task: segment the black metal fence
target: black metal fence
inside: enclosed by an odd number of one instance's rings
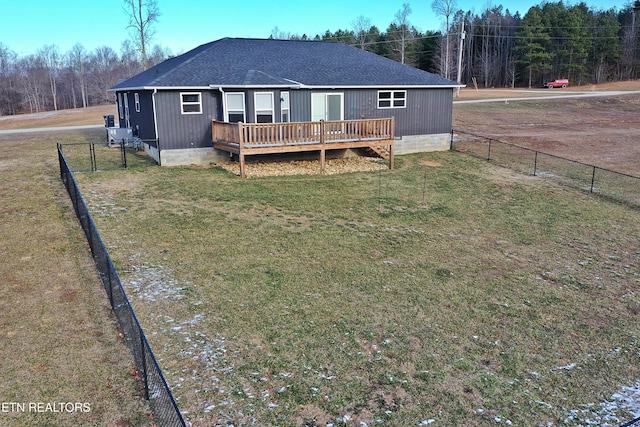
[[[126,342],[132,354],[142,385],[144,396],[149,402],[154,418],[154,422],[159,426],[185,426],[184,420],[168,386],[123,288],[120,280],[81,194],[74,176],[60,144],[58,144],[58,154],[61,177],[70,197],[76,214],[81,224],[87,239],[103,285],[105,289],[112,308],[117,318]]]
[[[551,179],[563,184],[634,206],[640,206],[640,177],[627,174],[576,161],[486,137],[459,131],[452,131],[451,148],[459,151],[463,151],[480,158],[484,158],[497,164],[524,173]]]
[[[123,141],[115,143],[91,142],[61,144],[64,149],[64,155],[73,172],[90,172],[120,169],[127,168],[127,160],[126,143]]]

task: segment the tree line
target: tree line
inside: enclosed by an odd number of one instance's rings
[[[575,84],[637,79],[640,74],[640,5],[639,0],[620,9],[596,10],[589,8],[585,3],[569,6],[561,2],[545,2],[530,8],[524,16],[512,14],[501,6],[487,8],[478,14],[456,9],[454,0],[433,0],[432,11],[444,19],[444,30],[423,32],[411,23],[411,7],[404,3],[388,27],[382,30],[370,24],[368,17],[360,16],[351,22],[351,29],[341,29],[312,37],[284,32],[274,27],[270,37],[281,39],[305,39],[339,41],[442,76],[469,85],[476,84],[481,87],[541,86],[547,79],[568,78]],[[149,53],[144,42],[148,28],[139,23],[137,38],[123,42],[119,53],[107,45],[88,52],[79,42],[67,52],[61,52],[56,45],[45,45],[35,53],[21,57],[0,41],[0,115],[6,115],[93,106],[113,102],[113,95],[107,91],[120,80],[128,78],[170,57],[171,52],[157,44]],[[157,6],[153,11],[158,16]]]
[[[420,31],[409,23],[410,7],[406,3],[396,14],[396,18],[384,32],[373,26],[366,27],[367,19],[360,16],[352,25],[352,29],[326,33],[320,38],[344,42],[448,78],[468,85],[476,84],[480,87],[530,87],[541,86],[548,80],[567,77],[574,84],[597,83],[640,78],[640,0],[621,9],[597,10],[590,8],[583,2],[569,7],[562,2],[545,2],[530,8],[523,17],[500,6],[487,8],[478,14],[455,9],[455,0],[433,0],[432,11],[446,19],[445,31]]]
[[[144,70],[137,51],[126,40],[119,53],[109,46],[99,47],[90,52],[79,43],[75,45],[67,52],[63,52],[55,45],[45,45],[35,53],[20,57],[7,46],[0,42],[0,115],[8,115],[94,106],[113,102],[113,96],[107,91],[121,79],[130,77]],[[170,55],[168,50],[156,45],[148,59],[151,63],[164,61]]]

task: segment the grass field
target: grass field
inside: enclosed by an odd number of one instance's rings
[[[640,415],[638,357],[640,260],[639,211],[537,178],[517,174],[456,152],[398,156],[395,170],[323,176],[268,177],[243,180],[218,168],[158,168],[144,155],[130,152],[130,170],[78,175],[83,191],[155,353],[186,418],[193,426],[228,425],[332,426],[489,425],[618,425]],[[23,414],[0,411],[0,426],[143,425],[150,423],[131,370],[133,362],[121,340],[82,235],[58,175],[55,143],[103,139],[103,129],[91,131],[1,135],[0,274],[0,359],[5,381],[0,384],[0,403],[86,402],[91,412]],[[114,114],[111,107],[0,120],[0,129],[101,123],[103,114]]]
[[[191,167],[157,168],[141,156],[130,157],[130,170],[79,175],[81,187],[184,416],[192,425],[331,425],[335,426],[486,425],[617,425],[638,415],[639,367],[640,260],[639,211],[532,177],[519,175],[457,152],[397,156],[396,169],[328,176],[267,177],[243,180],[220,169]]]
[[[0,383],[0,425],[4,427],[27,426],[136,426],[148,424],[148,410],[138,389],[139,385],[130,373],[133,366],[131,355],[119,338],[117,326],[87,247],[86,242],[60,179],[55,144],[60,141],[83,141],[97,136],[83,132],[57,132],[32,134],[0,135],[0,260],[0,368],[3,377]]]

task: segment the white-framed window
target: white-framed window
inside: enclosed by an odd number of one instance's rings
[[[226,106],[225,117],[226,121],[232,123],[242,122],[246,122],[245,113],[245,104],[244,93],[241,92],[237,93],[230,92],[225,94],[225,102]]]
[[[181,110],[182,114],[202,114],[202,109],[201,92],[180,92]]]
[[[129,93],[125,93],[123,97],[124,101],[124,111],[125,125],[126,129],[131,127],[130,120],[129,98]]]
[[[135,109],[138,113],[141,111],[139,95],[138,93],[134,93],[134,97]]]
[[[397,91],[378,91],[378,109],[397,108],[406,108],[406,90],[399,90]]]
[[[120,120],[124,119],[124,111],[123,96],[122,92],[119,92],[118,95],[118,119]]]
[[[287,91],[283,91],[285,92],[281,92],[280,96],[281,106],[281,121],[282,123],[286,123],[290,122],[290,103],[289,92]]]
[[[273,92],[257,92],[254,94],[255,116],[255,123],[274,123],[274,96]]]

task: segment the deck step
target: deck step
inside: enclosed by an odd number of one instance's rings
[[[389,158],[389,151],[381,146],[367,146],[369,147],[364,147],[361,149],[368,154],[378,156],[386,160],[390,159]]]

